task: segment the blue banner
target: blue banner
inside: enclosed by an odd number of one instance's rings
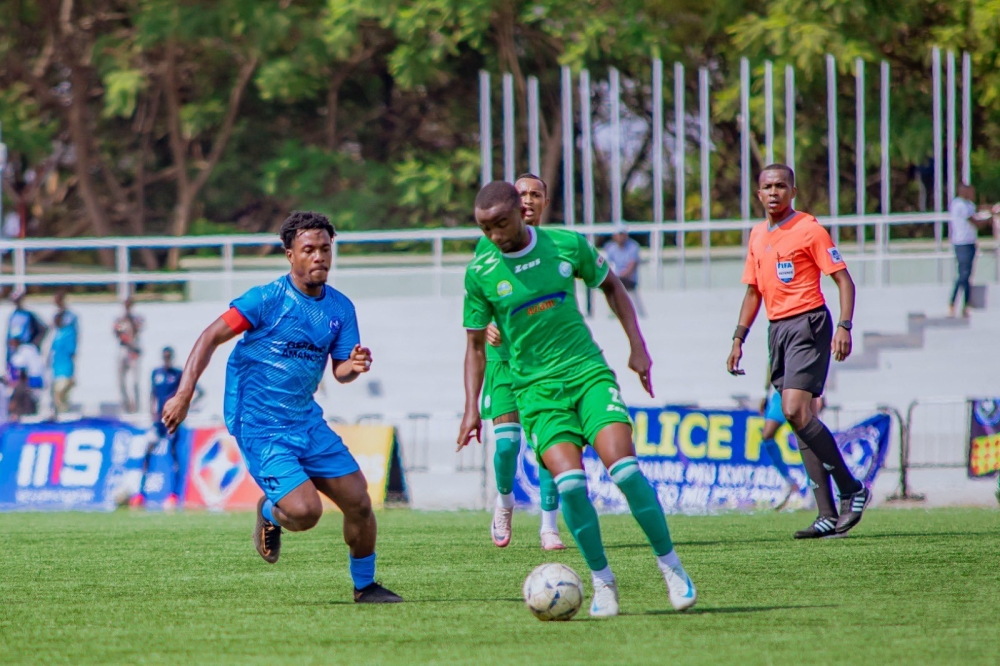
[[[656,491],[661,504],[667,513],[702,513],[723,510],[747,510],[775,507],[787,497],[789,485],[774,466],[764,449],[761,435],[765,420],[759,413],[743,410],[706,410],[670,406],[662,408],[630,408],[636,449],[641,469]],[[856,476],[870,487],[883,463],[889,442],[891,417],[879,414],[835,435],[845,460]],[[627,503],[592,449],[588,447],[583,454],[590,496],[599,511],[613,513],[628,512]],[[791,477],[802,490],[793,506],[803,506],[811,501],[807,479],[794,437],[786,423],[778,432],[775,440]],[[519,504],[537,507],[539,502],[538,468],[534,453],[523,445],[518,467],[514,493]]]
[[[148,504],[156,507],[170,494],[173,463],[166,441],[147,431],[119,421],[99,419],[86,419],[72,422],[51,422],[32,424],[10,423],[0,427],[0,510],[78,509],[89,510],[110,510],[126,502],[131,494],[138,490],[143,459],[149,446],[154,446],[146,486]],[[177,444],[181,459],[179,488],[184,489],[187,452],[190,448],[190,433],[182,430]]]

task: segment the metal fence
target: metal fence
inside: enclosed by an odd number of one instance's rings
[[[584,225],[596,222],[594,173],[595,117],[592,100],[599,99],[607,113],[600,120],[610,131],[603,150],[608,153],[611,222],[622,222],[622,200],[630,183],[623,182],[623,130],[622,79],[618,70],[610,67],[607,81],[592,82],[589,70],[579,71],[576,90],[571,69],[563,66],[560,81],[564,221],[570,225],[575,224],[576,149],[578,145]],[[685,99],[685,65],[673,63],[674,105],[672,121],[664,115],[664,62],[653,58],[650,81],[630,80],[627,85],[647,87],[651,92],[651,108],[636,110],[630,119],[651,127],[651,173],[653,222],[664,222],[664,187],[671,166],[677,222],[685,222],[687,135],[698,135],[702,223],[711,219],[711,95],[709,67],[698,70],[698,113],[689,112]],[[933,119],[933,212],[942,213],[957,191],[957,164],[961,164],[963,183],[971,180],[972,74],[970,53],[961,55],[961,157],[959,161],[957,56],[952,50],[945,53],[946,72],[943,77],[942,51],[936,47],[932,50],[928,115]],[[754,132],[751,116],[752,75],[749,58],[740,59],[740,208],[742,220],[751,219],[751,138]],[[839,217],[840,171],[837,146],[842,145],[838,121],[838,67],[834,56],[826,55],[829,211],[832,218]],[[890,64],[884,60],[877,63],[879,74],[880,213],[891,212],[889,136],[892,89]],[[503,178],[512,183],[517,172],[518,142],[515,133],[515,87],[512,73],[501,75]],[[867,63],[859,57],[851,63],[855,80],[855,183],[866,182],[865,85]],[[480,143],[482,184],[494,180],[491,73],[480,71]],[[761,143],[765,164],[775,162],[775,115],[774,64],[767,60],[756,71],[763,79],[763,136],[752,139]],[[524,103],[527,110],[527,169],[540,174],[539,80],[528,76]],[[784,69],[785,155],[777,158],[794,168],[796,161],[796,72],[790,64]],[[942,219],[934,222],[935,249],[941,251],[944,239]],[[867,215],[863,188],[856,193],[856,215]],[[666,124],[673,126],[666,143],[673,155],[664,156]],[[864,246],[863,220],[858,220],[860,245]],[[834,226],[833,235],[836,240],[840,229]],[[574,109],[574,97],[578,97],[578,109]]]
[[[9,252],[12,257],[12,271],[0,263],[0,286],[55,285],[114,285],[122,298],[137,285],[214,282],[223,284],[225,299],[232,298],[235,279],[267,281],[274,278],[279,268],[264,269],[238,265],[237,250],[277,248],[281,242],[275,235],[263,234],[181,237],[140,237],[0,240],[0,259]],[[460,276],[471,253],[472,242],[482,236],[477,228],[462,228],[340,233],[334,248],[334,259],[329,280],[335,285],[339,277],[368,275],[408,277],[422,274],[431,278],[430,295],[441,295],[444,277]],[[742,261],[742,250],[737,247],[712,247],[711,232],[737,231],[748,232],[755,223],[751,219],[677,222],[639,222],[627,224],[630,233],[642,239],[649,248],[645,256],[652,277],[647,286],[655,289],[687,287],[687,268],[701,266],[705,286],[710,286],[712,266]],[[950,251],[936,249],[933,245],[893,239],[893,228],[899,225],[937,226],[948,218],[945,214],[931,213],[825,217],[819,220],[834,230],[861,224],[875,228],[880,242],[863,246],[859,244],[843,246],[843,253],[848,263],[874,276],[871,282],[877,286],[893,283],[893,267],[920,262],[935,262],[939,270],[930,272],[928,282],[945,280],[944,266],[950,266],[954,260]],[[218,268],[150,271],[135,268],[132,253],[146,248],[155,249],[211,250]],[[111,249],[115,255],[114,269],[76,267],[59,271],[47,263],[32,264],[31,255],[38,252],[67,251],[99,253]],[[402,245],[410,249],[382,256],[379,261],[366,262],[342,254],[343,247]],[[613,224],[577,225],[576,229],[594,241],[611,235]],[[983,253],[995,257],[994,280],[1000,280],[1000,242],[987,240],[980,244]],[[707,243],[700,247],[684,246],[686,232],[704,232]],[[467,241],[468,252],[445,254],[445,242]],[[668,271],[676,273],[677,279],[666,280]]]

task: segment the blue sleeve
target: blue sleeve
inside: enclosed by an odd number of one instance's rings
[[[331,358],[335,360],[347,360],[356,344],[360,344],[360,338],[356,314],[354,306],[347,298],[343,298],[340,303],[342,310],[340,319],[341,323],[336,336],[331,344],[330,351]]]
[[[267,299],[266,286],[259,286],[251,289],[241,296],[231,302],[230,306],[237,309],[249,322],[252,328],[257,328],[261,323]]]

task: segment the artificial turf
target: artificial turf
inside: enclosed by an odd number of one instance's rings
[[[792,663],[1000,663],[1000,511],[983,509],[926,510],[871,510],[848,538],[797,543],[789,534],[811,522],[810,514],[766,513],[669,518],[678,551],[698,589],[699,605],[683,615],[672,611],[649,547],[629,515],[601,517],[610,562],[619,579],[622,617],[592,621],[584,610],[568,624],[536,621],[520,600],[521,583],[531,568],[545,561],[564,561],[589,579],[576,547],[560,553],[544,553],[537,545],[537,517],[516,514],[512,545],[500,551],[488,540],[488,513],[425,513],[396,509],[379,513],[378,579],[408,600],[402,605],[360,606],[353,604],[339,514],[329,513],[311,533],[285,535],[280,563],[267,565],[251,545],[252,514],[22,513],[0,514],[0,663],[344,664],[423,663],[529,664]]]

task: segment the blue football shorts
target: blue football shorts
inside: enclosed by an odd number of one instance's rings
[[[775,391],[774,390],[768,400],[765,412],[765,419],[775,421],[782,425],[786,423],[786,418],[782,409],[782,401],[781,394]]]
[[[318,421],[304,429],[263,436],[237,438],[237,442],[247,465],[248,470],[268,498],[276,504],[291,491],[311,478],[338,478],[360,471],[358,464],[340,437],[323,421]]]

